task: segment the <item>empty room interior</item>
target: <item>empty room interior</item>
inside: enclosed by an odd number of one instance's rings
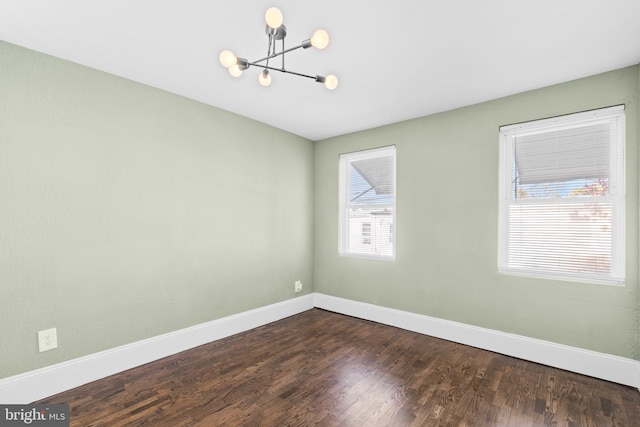
[[[67,404],[70,425],[637,425],[640,418],[640,1],[601,1],[383,2],[233,2],[61,2],[0,0],[0,405]]]

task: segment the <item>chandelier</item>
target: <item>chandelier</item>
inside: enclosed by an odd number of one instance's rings
[[[219,57],[221,64],[227,68],[233,77],[239,77],[251,66],[263,69],[258,78],[259,83],[265,87],[271,85],[271,78],[270,71],[277,71],[283,73],[291,74],[312,79],[317,82],[324,84],[327,89],[334,90],[338,85],[338,78],[332,74],[326,76],[318,75],[308,75],[285,69],[285,54],[300,48],[307,49],[311,47],[323,49],[329,44],[329,37],[327,32],[321,29],[315,31],[310,39],[304,40],[300,45],[285,49],[286,28],[283,24],[283,15],[277,7],[271,7],[266,12],[265,17],[266,25],[265,32],[268,38],[267,56],[251,62],[244,58],[239,57],[229,50],[222,51]],[[281,67],[271,66],[269,61],[281,55]],[[277,50],[277,41],[281,41],[281,50]]]

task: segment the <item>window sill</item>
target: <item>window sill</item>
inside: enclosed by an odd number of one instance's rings
[[[618,287],[625,287],[625,279],[604,278],[585,276],[579,276],[557,275],[550,273],[539,273],[527,271],[513,270],[499,270],[498,273],[502,275],[516,276],[541,279],[579,283],[593,284],[606,285]]]
[[[391,262],[395,262],[395,256],[377,255],[366,254],[344,253],[339,253],[340,257],[349,258],[376,260]]]

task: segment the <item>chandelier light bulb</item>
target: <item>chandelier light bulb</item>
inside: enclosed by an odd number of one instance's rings
[[[236,55],[232,52],[228,50],[225,50],[220,53],[219,59],[221,63],[224,67],[229,68],[237,64],[237,59]]]
[[[259,83],[264,87],[266,87],[270,85],[271,83],[271,77],[268,71],[268,70],[265,69],[259,76]]]
[[[314,32],[311,38],[311,42],[312,46],[318,49],[322,49],[326,48],[329,43],[329,35],[325,30],[319,29]]]
[[[266,10],[265,19],[266,23],[270,28],[275,29],[279,28],[283,23],[283,17],[282,13],[277,7],[272,7]]]
[[[324,83],[325,87],[330,90],[335,90],[338,85],[338,80],[336,76],[331,74],[331,75],[326,76]]]
[[[240,77],[243,73],[243,71],[238,64],[232,66],[228,68],[230,75],[232,75],[234,77]]]

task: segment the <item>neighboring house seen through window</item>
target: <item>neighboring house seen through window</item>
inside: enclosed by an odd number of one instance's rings
[[[340,203],[340,227],[339,250],[340,255],[393,259],[395,258],[395,146],[340,155],[339,167]]]
[[[500,272],[597,283],[623,284],[625,279],[624,224],[624,105],[508,126],[500,127],[500,209],[499,268]]]

